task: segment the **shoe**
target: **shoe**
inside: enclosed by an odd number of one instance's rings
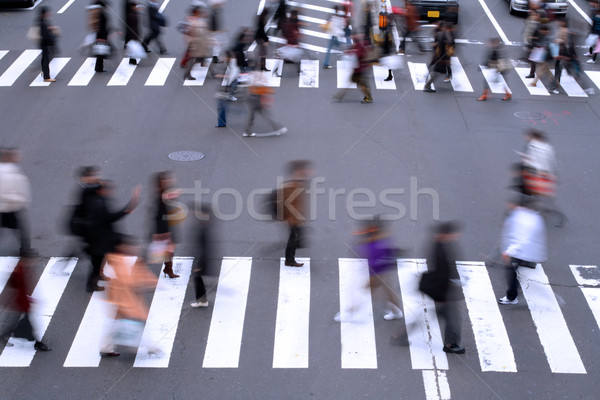
[[[385,79],[383,80],[385,81],[391,81],[393,78],[394,77],[390,75]]]
[[[391,311],[385,314],[383,318],[388,321],[392,320],[399,319],[403,318],[403,313],[399,309],[397,313],[395,313]]]
[[[588,88],[584,90],[585,93],[589,95],[594,95],[595,93],[595,92],[594,88]]]
[[[364,97],[362,101],[361,99],[361,103],[364,104],[372,103],[373,101],[373,99],[368,97]]]
[[[334,321],[339,323],[340,321],[341,323],[341,317],[340,312],[337,312],[334,317]]]
[[[299,263],[295,261],[291,262],[287,262],[286,261],[285,266],[296,267],[301,267],[305,264],[303,263]]]
[[[325,65],[324,64],[323,69],[331,69],[334,68],[330,65]]]
[[[171,279],[177,278],[180,276],[176,274],[173,271],[172,261],[167,261],[169,262],[165,262],[165,267],[164,265],[163,273]]]
[[[498,302],[499,303],[505,305],[511,305],[518,304],[518,302],[517,298],[510,300],[506,297],[508,296],[504,296],[504,297],[499,299]]]
[[[202,307],[208,307],[208,301],[203,301],[197,300],[199,301],[195,301],[189,305],[195,308]]]
[[[96,286],[92,288],[87,288],[86,292],[87,291],[89,293],[96,291],[100,292],[105,290],[105,288],[97,285],[98,286]]]
[[[551,89],[550,92],[550,93],[554,94],[558,94],[560,93],[559,91],[555,89]]]
[[[230,95],[228,99],[230,101],[234,102],[238,100],[238,98],[234,97],[236,96]]]
[[[252,133],[244,132],[243,131],[242,136],[247,137],[252,137],[256,136],[256,133]]]
[[[226,127],[226,125],[216,125],[215,128],[222,128]]]
[[[277,135],[281,135],[287,133],[288,130],[287,127],[284,127],[282,128],[277,131]]]
[[[50,349],[47,345],[40,341],[36,341],[34,345],[34,349],[45,352],[51,351],[51,347]]]
[[[451,82],[451,79],[449,78],[447,78],[442,82],[447,83]]]
[[[113,357],[120,356],[120,353],[113,351],[111,352],[100,352],[100,356],[103,357]]]
[[[51,82],[49,83],[53,82],[56,82],[56,79],[50,78],[46,79],[44,79],[44,82]]]
[[[528,75],[524,77],[527,79],[533,79],[535,76],[535,74],[528,74]]]
[[[512,96],[510,92],[507,91],[505,94],[505,97],[502,98],[503,101],[506,101],[511,100]]]
[[[129,63],[131,65],[137,65],[137,60],[133,59],[135,60],[130,60]]]
[[[585,57],[590,57],[594,54],[587,52],[583,54]]]
[[[537,86],[537,82],[532,82],[528,84],[530,85],[528,86],[535,87]]]
[[[186,80],[196,80],[196,78],[190,75],[188,75],[183,78]]]
[[[478,99],[477,97],[477,101],[486,101],[488,99],[489,89],[484,89],[483,93]]]
[[[591,59],[589,60],[587,60],[586,63],[590,64],[594,64],[595,62],[595,60]]]
[[[435,90],[431,88],[424,88],[423,90],[424,92],[433,93],[435,92]]]
[[[465,352],[465,348],[456,344],[453,344],[449,345],[444,345],[443,350],[444,352],[449,353],[460,354],[464,354]]]

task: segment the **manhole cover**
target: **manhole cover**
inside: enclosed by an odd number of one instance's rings
[[[204,154],[200,152],[194,151],[175,151],[177,152],[173,152],[168,155],[169,159],[176,161],[196,161],[204,158]]]
[[[536,112],[519,111],[521,112],[516,112],[515,111],[514,116],[521,119],[530,120],[540,120],[545,118],[544,114]]]

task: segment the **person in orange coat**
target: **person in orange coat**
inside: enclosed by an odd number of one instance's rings
[[[415,37],[420,27],[418,20],[419,20],[419,13],[417,7],[407,0],[405,8],[404,15],[405,22],[402,33],[402,39],[399,48],[400,53],[405,53],[405,43],[407,37],[412,36],[413,40],[416,42],[419,47],[419,52],[423,53],[425,50],[421,42]]]

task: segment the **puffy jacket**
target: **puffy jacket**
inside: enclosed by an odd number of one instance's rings
[[[517,207],[513,209],[504,222],[502,234],[502,252],[511,257],[530,262],[543,262],[547,260],[546,232],[545,225],[543,218],[538,212],[524,207]]]

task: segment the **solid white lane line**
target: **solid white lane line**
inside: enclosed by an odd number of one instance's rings
[[[369,277],[367,259],[357,259],[339,258],[339,264],[340,316],[341,348],[341,367],[345,369],[377,369],[377,358],[371,293],[369,289],[365,287]]]
[[[336,65],[337,67],[337,88],[353,88],[351,89],[357,88],[357,84],[350,80],[353,73],[353,67],[350,61],[346,60],[338,60]]]
[[[401,289],[405,320],[409,342],[412,366],[413,369],[431,370],[436,369],[448,370],[448,363],[446,355],[443,351],[443,341],[436,313],[434,301],[418,290],[421,274],[427,270],[426,259],[400,259],[398,263],[398,272]]]
[[[393,76],[391,81],[384,81],[388,76],[388,67],[380,65],[373,65],[373,75],[375,82],[376,89],[396,90],[396,86]]]
[[[299,87],[304,88],[319,88],[319,60],[301,60],[301,72],[299,78]]]
[[[578,284],[584,286],[600,286],[600,269],[598,269],[596,265],[570,265],[570,268]],[[598,276],[598,278],[591,277],[593,275]]]
[[[30,314],[31,322],[39,339],[43,337],[48,327],[77,262],[77,258],[66,258],[52,257],[48,262],[32,294],[34,301],[32,305],[32,311]],[[0,366],[5,367],[26,367],[30,365],[36,352],[33,346],[33,342],[29,342],[11,337],[8,342],[15,345],[12,347],[5,347],[0,357]]]
[[[466,74],[458,58],[456,57],[451,57],[451,62],[452,74],[451,83],[453,87],[454,91],[463,92],[472,92],[474,91]]]
[[[519,268],[519,278],[522,290],[527,302],[542,345],[553,373],[562,373],[585,374],[586,370],[582,362],[557,300],[540,263],[535,269],[525,268]]]
[[[435,370],[423,370],[422,373],[426,397],[426,400],[451,400],[451,394],[447,376],[445,371]]]
[[[574,0],[567,0],[571,6],[572,7],[588,22],[588,24],[592,25],[592,21],[586,12],[580,8]]]
[[[12,86],[14,83],[36,58],[41,54],[41,50],[37,49],[27,49],[29,50],[24,50],[21,54],[11,65],[0,77],[0,86]],[[41,65],[40,67],[40,73],[41,71]]]
[[[238,368],[246,308],[252,264],[252,259],[247,257],[233,258],[223,258],[210,327],[203,362],[203,368]]]
[[[308,368],[309,360],[309,322],[310,300],[310,259],[297,259],[299,263],[304,263],[304,267],[291,267],[285,266],[285,260],[283,257],[280,262],[280,279],[274,345],[273,368]]]
[[[55,58],[50,61],[49,66],[51,77],[55,78],[69,61],[70,60],[69,56],[64,58]],[[35,87],[50,86],[51,82],[44,82],[42,75],[40,73],[36,78],[29,86]]]
[[[137,65],[133,65],[129,64],[129,58],[123,58],[112,77],[111,78],[106,86],[126,86],[135,71]]]
[[[423,90],[426,82],[429,76],[429,71],[426,63],[419,63],[407,62],[408,67],[415,90]],[[435,87],[432,83],[431,88],[435,90]]]
[[[494,294],[490,279],[484,262],[457,262],[457,268],[461,278],[462,286],[475,339],[482,371],[517,372],[514,355],[496,298]]]
[[[159,58],[156,63],[149,76],[146,82],[145,81],[145,86],[164,86],[165,82],[177,58]]]
[[[0,293],[3,291],[15,267],[19,260],[19,257],[0,257]]]
[[[68,84],[68,86],[87,86],[95,74],[95,68],[96,58],[92,57],[88,57],[84,62]]]
[[[490,20],[490,21],[498,33],[500,37],[506,45],[510,45],[512,43],[511,42],[507,37],[487,5],[484,0],[479,0],[479,2],[484,11]]]
[[[190,257],[173,257],[173,270],[180,277],[173,279],[160,275],[150,308],[134,364],[134,367],[153,368],[168,368],[171,354],[175,339],[183,303],[194,259]]]
[[[170,0],[164,0],[160,7],[158,11],[159,13],[163,13],[164,10],[168,4],[169,4]]]
[[[535,86],[530,86],[529,83],[533,82],[533,79],[525,77],[529,74],[530,68],[513,68],[517,73],[531,95],[537,95],[550,96],[550,94],[545,87],[540,78]]]
[[[490,68],[480,65],[481,71],[492,93],[503,94],[505,93],[505,88],[509,87],[507,86],[503,76],[499,73],[498,73],[496,69]],[[511,92],[509,88],[509,92]]]

